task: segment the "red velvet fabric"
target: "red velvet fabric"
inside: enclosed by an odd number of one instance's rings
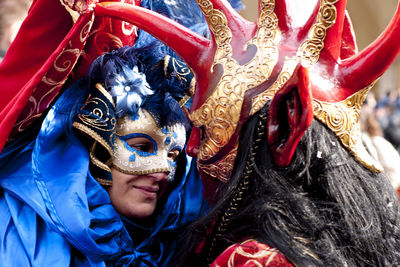
[[[280,267],[292,267],[293,265],[286,259],[284,255],[277,250],[268,246],[268,245],[258,242],[254,240],[248,240],[240,244],[235,244],[229,247],[220,255],[216,259],[209,267],[252,267],[257,266]]]
[[[57,96],[64,85],[68,85],[82,77],[86,72],[93,59],[105,52],[127,45],[131,45],[135,42],[136,32],[131,26],[119,20],[103,19],[96,19],[92,7],[100,0],[34,0],[26,18],[23,23],[14,41],[8,50],[0,66],[0,152],[9,137],[15,136],[23,131],[48,108],[51,103]],[[74,22],[70,13],[66,7],[76,11],[77,20]],[[126,3],[133,3],[140,4],[140,0],[125,0]]]

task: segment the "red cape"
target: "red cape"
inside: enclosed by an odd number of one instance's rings
[[[0,66],[0,86],[1,90],[0,107],[0,152],[8,138],[16,137],[28,127],[39,117],[43,114],[57,96],[62,88],[81,78],[87,71],[92,61],[101,54],[120,47],[133,44],[136,37],[136,29],[132,26],[121,21],[107,18],[94,18],[93,6],[100,0],[34,0],[26,18],[23,23],[15,39],[9,48]],[[124,0],[127,3],[140,5],[140,0]]]

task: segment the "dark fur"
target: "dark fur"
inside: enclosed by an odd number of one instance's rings
[[[258,117],[254,116],[248,122],[241,137],[238,155],[233,176],[223,191],[221,200],[208,216],[193,225],[179,265],[192,266],[207,266],[206,259],[209,253],[211,261],[229,245],[250,237],[278,249],[290,261],[297,266],[400,266],[400,254],[399,207],[397,195],[384,175],[373,173],[358,163],[340,143],[336,137],[318,121],[314,121],[301,140],[290,166],[286,168],[277,168],[272,159],[267,143],[263,142],[259,151],[255,157],[256,165],[251,174],[249,188],[239,206],[238,211],[229,221],[223,234],[223,239],[218,239],[215,248],[210,247],[220,221],[218,219],[213,234],[205,234],[206,229],[226,212],[228,204],[238,195],[235,188],[244,177],[243,173],[253,140]],[[205,239],[205,245],[200,254],[193,253]]]

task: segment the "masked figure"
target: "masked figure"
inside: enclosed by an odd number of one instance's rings
[[[1,236],[3,251],[0,256],[3,263],[9,266],[48,265],[53,261],[63,266],[102,266],[106,265],[127,266],[142,264],[149,266],[169,265],[176,247],[177,235],[185,225],[206,209],[200,195],[186,194],[201,185],[196,180],[196,172],[191,160],[181,153],[184,149],[188,124],[180,105],[174,97],[181,98],[190,84],[178,79],[176,73],[180,70],[172,68],[165,59],[176,60],[160,50],[158,45],[144,49],[125,47],[100,57],[93,63],[88,75],[66,90],[48,113],[36,137],[30,133],[6,146],[1,157],[1,184],[3,192],[1,202],[4,224]]]
[[[189,116],[193,126],[187,151],[196,156],[204,187],[204,195],[214,207],[210,214],[195,225],[184,250],[181,265],[242,266],[254,265],[267,266],[390,266],[400,264],[399,209],[397,196],[387,179],[381,172],[381,166],[370,157],[361,143],[358,119],[362,103],[373,84],[394,60],[400,50],[399,9],[383,34],[363,51],[358,52],[350,20],[345,10],[346,1],[339,0],[317,1],[277,0],[259,0],[259,16],[257,22],[250,22],[244,19],[224,0],[198,0],[198,4],[202,11],[212,34],[211,41],[157,14],[120,4],[100,4],[94,10],[99,16],[119,17],[153,34],[177,52],[193,70],[196,78],[196,85]]]
[[[15,39],[0,66],[2,92],[0,122],[2,130],[0,134],[0,147],[7,143],[0,157],[0,184],[2,192],[0,197],[3,225],[0,236],[2,242],[1,263],[8,266],[50,266],[55,264],[63,266],[145,265],[150,266],[168,266],[174,257],[178,233],[182,233],[182,228],[206,210],[207,206],[195,189],[201,188],[194,161],[182,153],[188,127],[180,107],[188,98],[186,91],[192,88],[191,75],[186,66],[164,47],[157,45],[149,46],[155,39],[127,22],[95,15],[93,7],[101,0],[83,0],[71,1],[35,0]],[[198,7],[190,8],[194,1],[176,4],[169,1],[125,0],[126,5],[137,5],[159,11],[203,34],[204,21]]]

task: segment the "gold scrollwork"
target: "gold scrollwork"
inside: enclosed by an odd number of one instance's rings
[[[174,71],[174,72],[178,79],[183,81],[187,82],[187,78],[185,76],[189,75],[190,73],[190,69],[186,66],[184,62],[181,61],[174,58],[172,58],[172,64]]]
[[[84,106],[83,107],[87,106],[89,104],[94,104],[96,107],[88,114],[79,114],[78,116],[83,123],[88,126],[95,129],[102,131],[110,132],[111,131],[115,131],[116,123],[115,115],[112,117],[110,109],[107,103],[103,99],[95,97],[89,97]],[[97,83],[95,87],[101,94],[105,96],[107,100],[111,103],[112,106],[115,110],[115,105],[113,100],[111,96],[101,84]]]
[[[165,56],[163,60],[164,62],[163,71],[164,69],[164,76],[167,77],[171,76],[173,73],[180,80],[186,82],[189,80],[185,77],[191,73],[191,72],[190,68],[182,61],[167,55],[168,56]],[[173,72],[169,74],[168,67],[170,63],[171,63],[173,70]]]
[[[94,108],[89,114],[79,114],[78,116],[83,123],[93,128],[103,131],[114,131],[115,129],[116,121],[114,117],[110,115],[110,111],[105,102],[105,101],[99,98],[90,98],[86,103],[86,105],[90,103],[92,103],[98,106],[98,108]],[[109,124],[112,125],[112,128],[108,128]],[[104,108],[100,108],[101,105]],[[105,108],[105,110],[102,109]]]
[[[313,111],[315,117],[333,131],[335,135],[339,138],[344,147],[348,149],[355,158],[361,162],[365,166],[375,172],[381,172],[382,168],[380,164],[372,158],[363,145],[361,141],[361,132],[359,122],[359,117],[362,105],[368,93],[374,84],[373,84],[340,102],[332,103],[325,102],[314,99],[313,102]]]
[[[246,44],[246,48],[251,45],[257,47],[257,51],[255,55],[248,63],[241,65],[233,58],[231,45],[232,37],[232,33],[228,26],[227,20],[224,14],[220,11],[215,9],[209,0],[198,0],[199,5],[206,17],[217,44],[217,50],[213,66],[220,65],[223,67],[223,74],[212,95],[205,101],[201,107],[190,114],[191,119],[197,127],[207,125],[205,134],[207,138],[201,145],[199,153],[199,160],[202,161],[212,158],[219,150],[227,144],[237,127],[241,109],[244,99],[244,95],[246,91],[259,85],[266,81],[269,77],[278,59],[278,47],[281,37],[276,14],[274,13],[275,1],[271,0],[262,0],[258,27],[256,35]],[[226,179],[229,177],[217,175],[218,179]],[[218,171],[216,168],[209,172],[209,173]]]
[[[326,35],[326,31],[335,24],[337,16],[337,11],[335,5],[339,0],[321,0],[320,7],[318,14],[316,23],[314,24],[309,32],[308,38],[301,44],[298,52],[298,56],[310,64],[315,64],[319,59],[320,54],[324,46],[324,42]]]
[[[76,60],[80,54],[81,50],[76,48],[74,49],[64,49],[56,58],[53,65],[54,69],[59,72],[64,72],[70,70],[72,66],[76,63]],[[68,54],[70,54],[70,60],[67,60],[63,58],[61,61],[60,58],[65,57],[67,57]],[[57,65],[61,62],[62,65]]]
[[[253,115],[261,109],[268,101],[272,100],[275,95],[292,76],[298,62],[296,58],[287,58],[285,61],[282,71],[279,75],[277,79],[273,84],[273,85],[266,90],[264,91],[260,94],[255,96],[252,100],[252,105],[250,113],[250,115]]]
[[[341,142],[359,162],[373,171],[378,172],[382,171],[381,165],[373,159],[365,149],[361,141],[361,133],[358,120],[359,118],[361,106],[367,94],[374,84],[373,84],[341,102],[337,103],[329,103],[320,101],[313,99],[314,116],[334,132]],[[319,59],[320,54],[323,48],[327,30],[336,23],[337,12],[334,5],[339,1],[336,0],[321,0],[319,12],[316,23],[312,27],[307,38],[301,45],[297,54],[299,60],[304,60],[310,65],[315,64]],[[292,75],[295,65],[298,63],[293,59],[292,61],[285,62],[283,69],[275,83],[269,88],[258,96],[254,97],[252,106],[251,115],[255,113],[263,107],[267,102],[273,98],[275,94],[285,83]]]
[[[221,180],[223,182],[227,182],[231,176],[233,168],[237,153],[237,146],[232,150],[224,157],[218,161],[212,164],[203,164],[200,162],[198,162],[198,168],[211,177]]]
[[[273,68],[276,64],[278,59],[278,45],[281,39],[277,16],[274,12],[275,0],[260,0],[260,9],[257,33],[245,46],[254,45],[257,49],[256,55],[247,63],[241,66],[233,57],[231,44],[232,34],[225,16],[221,11],[214,9],[210,0],[197,0],[208,22],[217,45],[217,49],[213,67],[219,65],[223,67],[223,74],[212,95],[206,99],[202,106],[189,115],[196,127],[206,126],[205,140],[201,145],[198,157],[200,162],[210,159],[217,154],[219,150],[227,144],[236,130],[238,123],[245,92],[250,89],[262,84],[270,77]],[[326,103],[314,99],[314,115],[335,133],[343,144],[360,162],[374,170],[380,169],[365,152],[359,138],[360,132],[358,120],[361,105],[370,87],[339,103]],[[309,66],[316,63],[324,46],[327,30],[335,24],[337,16],[336,4],[339,0],[321,0],[316,21],[311,28],[305,41],[300,46],[294,59],[286,59],[282,70],[274,84],[262,93],[254,97],[250,114],[254,114],[271,99],[293,74],[296,65],[300,62]],[[223,181],[228,180],[236,153],[230,152],[228,156],[213,164],[198,164],[202,171]]]

